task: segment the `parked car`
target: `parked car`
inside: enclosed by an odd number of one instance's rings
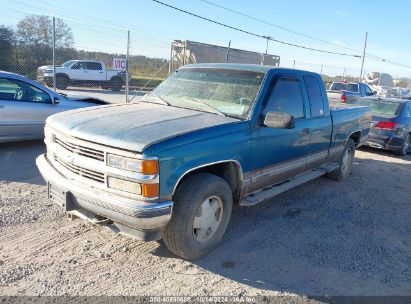
[[[125,71],[107,70],[104,63],[100,61],[88,60],[70,60],[56,67],[56,87],[63,90],[70,86],[80,85],[81,86],[87,85],[94,86],[100,86],[103,88],[110,88],[114,91],[120,91],[125,83]],[[37,73],[37,80],[49,86],[53,86],[53,77],[54,73],[53,66],[43,66],[38,68]]]
[[[411,120],[411,101],[404,99],[380,98],[361,98],[363,99],[354,100],[353,104],[371,107],[372,115],[372,126],[369,135],[369,137],[365,143],[365,145],[375,148],[394,151],[400,155],[406,155],[410,150]]]
[[[44,138],[44,126],[47,117],[56,113],[69,110],[74,109],[106,104],[106,102],[98,99],[84,96],[70,97],[62,95],[50,90],[39,83],[21,75],[5,72],[0,72],[0,143],[5,142],[37,139]]]
[[[47,153],[37,157],[37,165],[49,188],[49,197],[72,215],[105,225],[115,231],[143,240],[163,239],[168,248],[177,255],[186,259],[198,258],[210,252],[222,238],[227,228],[234,203],[244,206],[256,205],[298,185],[323,175],[338,180],[344,180],[350,175],[356,147],[368,136],[371,120],[370,108],[348,105],[340,109],[330,110],[326,93],[320,75],[310,72],[256,65],[228,64],[196,64],[180,68],[140,102],[57,114],[47,119],[46,132]]]
[[[376,95],[377,93],[372,87],[365,83],[340,82],[333,82],[331,85],[329,90],[327,90],[327,95],[330,102],[334,102],[351,103],[352,100],[356,98],[368,96]]]

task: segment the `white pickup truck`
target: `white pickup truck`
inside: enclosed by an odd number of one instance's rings
[[[114,91],[119,91],[125,83],[125,71],[107,70],[103,62],[91,60],[69,60],[60,66],[56,66],[56,88],[64,90],[70,85],[91,86],[99,86],[105,89],[111,88]],[[40,66],[37,71],[37,80],[49,86],[53,86],[53,66]]]

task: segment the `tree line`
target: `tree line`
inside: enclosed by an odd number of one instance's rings
[[[35,78],[38,66],[48,65],[52,65],[52,55],[53,35],[52,18],[47,16],[35,15],[23,17],[17,24],[16,29],[4,25],[0,25],[0,70],[13,72]],[[61,64],[68,60],[74,59],[85,60],[98,60],[103,62],[110,68],[113,57],[121,57],[125,58],[125,54],[113,54],[102,52],[93,52],[76,49],[74,45],[74,37],[71,29],[63,20],[56,18],[55,34],[56,56],[55,60],[57,65]],[[165,64],[167,60],[160,58],[152,58],[139,55],[129,57],[130,71],[132,75],[149,75],[153,74]],[[164,77],[168,74],[166,70],[158,76]]]

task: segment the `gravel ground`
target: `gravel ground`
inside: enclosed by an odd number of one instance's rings
[[[235,210],[227,233],[218,248],[209,255],[192,263],[172,256],[162,242],[140,242],[113,233],[101,227],[94,226],[81,220],[68,221],[59,207],[50,204],[46,198],[47,190],[35,166],[35,157],[46,149],[41,141],[24,143],[0,145],[0,295],[157,295],[246,296],[295,295],[304,302],[310,302],[318,296],[331,295],[411,295],[411,157],[398,157],[393,154],[366,149],[357,150],[352,176],[345,182],[336,182],[320,178],[280,195],[272,201],[250,208]]]

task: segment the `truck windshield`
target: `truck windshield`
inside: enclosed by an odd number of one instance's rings
[[[255,100],[264,77],[264,73],[250,71],[206,68],[185,68],[177,71],[167,79],[148,96],[157,96],[172,106],[180,107],[198,110],[242,119],[246,118]]]
[[[347,91],[357,93],[359,92],[358,85],[359,84],[351,83],[333,83],[330,89],[330,90],[339,91]]]
[[[372,113],[376,113],[386,115],[395,115],[399,109],[399,108],[401,104],[400,102],[378,101],[368,100],[357,100],[353,101],[353,103],[358,105],[367,106],[371,108]]]

